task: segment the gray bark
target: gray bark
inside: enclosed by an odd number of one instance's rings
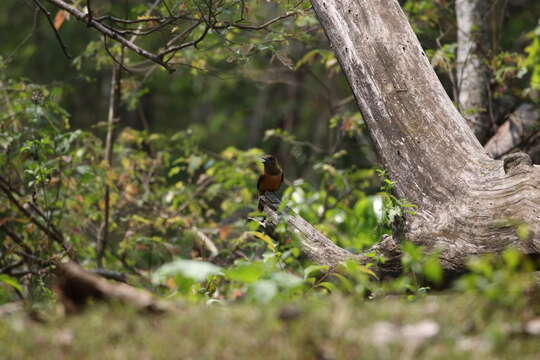
[[[365,264],[373,262],[372,252],[385,258],[384,266],[377,265],[371,269],[381,276],[398,274],[400,271],[400,251],[399,244],[390,236],[383,237],[382,241],[364,253],[358,254],[354,254],[346,250],[339,247],[286,205],[280,212],[279,207],[279,200],[272,192],[268,192],[261,197],[261,201],[268,216],[266,223],[266,227],[275,227],[281,221],[286,222],[290,230],[294,232],[299,238],[301,249],[310,259],[319,264],[328,266],[334,270],[341,262],[351,259]]]
[[[497,158],[511,151],[519,146],[536,133],[540,131],[540,112],[535,105],[526,103],[519,106],[498,129],[494,136],[485,144],[485,149],[492,158]]]
[[[492,124],[489,113],[490,103],[489,89],[490,83],[488,66],[485,62],[491,47],[490,42],[492,35],[491,11],[494,7],[492,1],[486,0],[456,0],[455,4],[457,24],[457,37],[458,41],[457,54],[457,66],[456,75],[458,91],[458,97],[457,102],[469,125],[479,140],[484,144]]]
[[[374,248],[381,254],[391,252],[397,242],[405,238],[432,251],[439,251],[441,263],[446,270],[462,271],[469,255],[498,252],[513,246],[525,253],[537,253],[540,246],[540,167],[532,165],[526,154],[513,155],[504,161],[490,159],[444,90],[422,49],[403,12],[395,0],[312,0],[313,7],[348,80],[370,132],[377,153],[396,185],[396,194],[417,206],[415,213],[405,215],[404,224],[394,235],[394,242],[386,239]],[[517,233],[518,224],[528,228],[525,238],[520,238]]]

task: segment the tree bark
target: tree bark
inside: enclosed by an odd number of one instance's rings
[[[164,312],[173,308],[174,304],[157,299],[148,291],[136,288],[124,283],[118,283],[109,281],[97,275],[87,271],[78,265],[72,262],[58,265],[56,280],[54,285],[54,289],[66,313],[75,313],[81,311],[89,302],[96,301],[116,301],[134,306],[135,308],[152,312]]]
[[[489,92],[490,81],[489,70],[486,61],[491,51],[491,42],[493,31],[492,12],[493,14],[495,7],[490,0],[456,0],[455,4],[457,25],[457,68],[456,73],[458,96],[457,102],[469,125],[482,144],[486,141],[492,126],[489,109],[491,108]]]
[[[540,131],[540,112],[534,104],[524,103],[519,106],[498,129],[494,136],[485,144],[485,149],[491,157],[496,158],[508,153],[517,148]],[[534,158],[533,153],[528,154]]]
[[[395,241],[406,239],[433,252],[438,251],[443,268],[452,271],[464,271],[467,258],[472,255],[499,252],[512,246],[526,253],[537,253],[540,246],[540,167],[533,166],[526,154],[511,155],[503,161],[490,159],[446,93],[438,79],[397,1],[393,0],[312,0],[313,7],[348,80],[369,130],[379,157],[394,182],[397,196],[417,205],[414,214],[404,214],[404,224],[393,233]],[[380,254],[389,249],[382,243],[375,248]],[[518,235],[517,227],[525,230]]]
[[[286,206],[280,211],[279,200],[273,192],[266,192],[260,199],[264,207],[264,211],[268,216],[266,220],[266,226],[275,227],[281,221],[285,221],[289,227],[299,238],[300,246],[302,250],[310,259],[319,264],[329,266],[329,268],[334,269],[342,262],[348,260],[354,260],[364,264],[377,262],[372,255],[374,253],[385,258],[384,265],[375,263],[372,270],[380,276],[393,275],[399,274],[401,270],[400,255],[400,250],[399,245],[392,236],[384,236],[381,242],[362,254],[354,254],[338,246],[291,209]]]

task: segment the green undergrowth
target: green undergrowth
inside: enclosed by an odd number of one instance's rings
[[[352,299],[337,295],[313,298],[297,303],[275,303],[265,306],[239,304],[227,306],[217,305],[180,305],[178,311],[157,315],[145,315],[121,306],[94,306],[80,315],[50,318],[44,323],[37,323],[21,313],[0,319],[0,346],[2,359],[294,359],[502,359],[510,358],[537,359],[540,352],[540,342],[534,327],[538,313],[534,306],[518,307],[496,305],[479,296],[448,294],[420,298],[412,302],[400,297],[388,297],[374,301],[357,302]]]

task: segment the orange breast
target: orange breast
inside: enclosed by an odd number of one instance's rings
[[[282,181],[282,175],[271,175],[265,174],[262,178],[259,184],[258,188],[260,193],[263,193],[267,191],[273,192],[277,190],[280,186]]]

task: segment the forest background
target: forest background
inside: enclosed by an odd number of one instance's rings
[[[378,162],[355,99],[308,1],[185,2],[91,1],[94,15],[144,20],[155,14],[179,17],[178,23],[116,23],[146,49],[160,49],[175,36],[190,28],[192,13],[208,22],[215,18],[214,28],[196,27],[185,34],[186,47],[170,53],[168,69],[134,53],[45,1],[7,1],[0,3],[0,68],[2,189],[0,263],[0,304],[24,300],[25,306],[42,311],[58,301],[51,289],[56,262],[71,259],[84,267],[176,300],[207,304],[270,304],[282,315],[283,304],[310,298],[309,312],[347,302],[347,311],[355,312],[356,301],[388,300],[391,295],[414,303],[396,303],[416,321],[426,301],[455,303],[459,310],[474,299],[478,307],[493,307],[503,314],[489,329],[492,313],[474,323],[480,341],[489,357],[518,333],[526,347],[537,315],[524,294],[532,285],[528,272],[535,263],[510,250],[500,258],[488,257],[471,260],[470,273],[448,283],[435,255],[424,255],[421,248],[404,243],[403,275],[383,282],[370,268],[347,262],[341,274],[310,262],[301,252],[297,236],[282,223],[270,235],[260,227],[260,214],[256,214],[256,181],[261,169],[259,158],[266,153],[276,154],[285,171],[284,202],[337,244],[356,253],[369,247],[390,231],[395,219],[415,206],[392,195],[393,184]],[[490,30],[482,60],[488,75],[489,109],[461,109],[465,116],[489,112],[492,126],[482,142],[487,143],[521,104],[529,104],[538,113],[540,81],[540,3],[533,0],[488,2]],[[458,24],[454,1],[411,0],[400,2],[448,94],[457,104],[461,81],[457,62]],[[353,355],[363,347],[342,335],[334,336],[350,346],[310,344],[305,352]],[[439,313],[435,333],[446,347],[439,351],[470,351],[466,346],[440,335],[450,328],[455,314]],[[507,151],[526,150],[538,164],[538,133],[536,129]],[[472,298],[426,300],[424,296],[440,287]],[[396,325],[391,336],[404,340],[393,351],[420,351],[416,344],[411,350],[403,327]],[[519,332],[503,327],[515,313],[519,313]],[[389,315],[383,311],[370,320],[375,328]],[[332,323],[331,309],[321,321]],[[320,298],[340,303],[319,305]],[[17,338],[27,350],[35,346]],[[50,24],[39,5],[50,12]],[[52,336],[50,348],[61,347]],[[70,3],[83,10],[82,0]],[[300,332],[295,341],[308,342]],[[328,292],[342,297],[324,298]],[[306,315],[305,322],[320,321]],[[358,330],[370,332],[368,325]]]

